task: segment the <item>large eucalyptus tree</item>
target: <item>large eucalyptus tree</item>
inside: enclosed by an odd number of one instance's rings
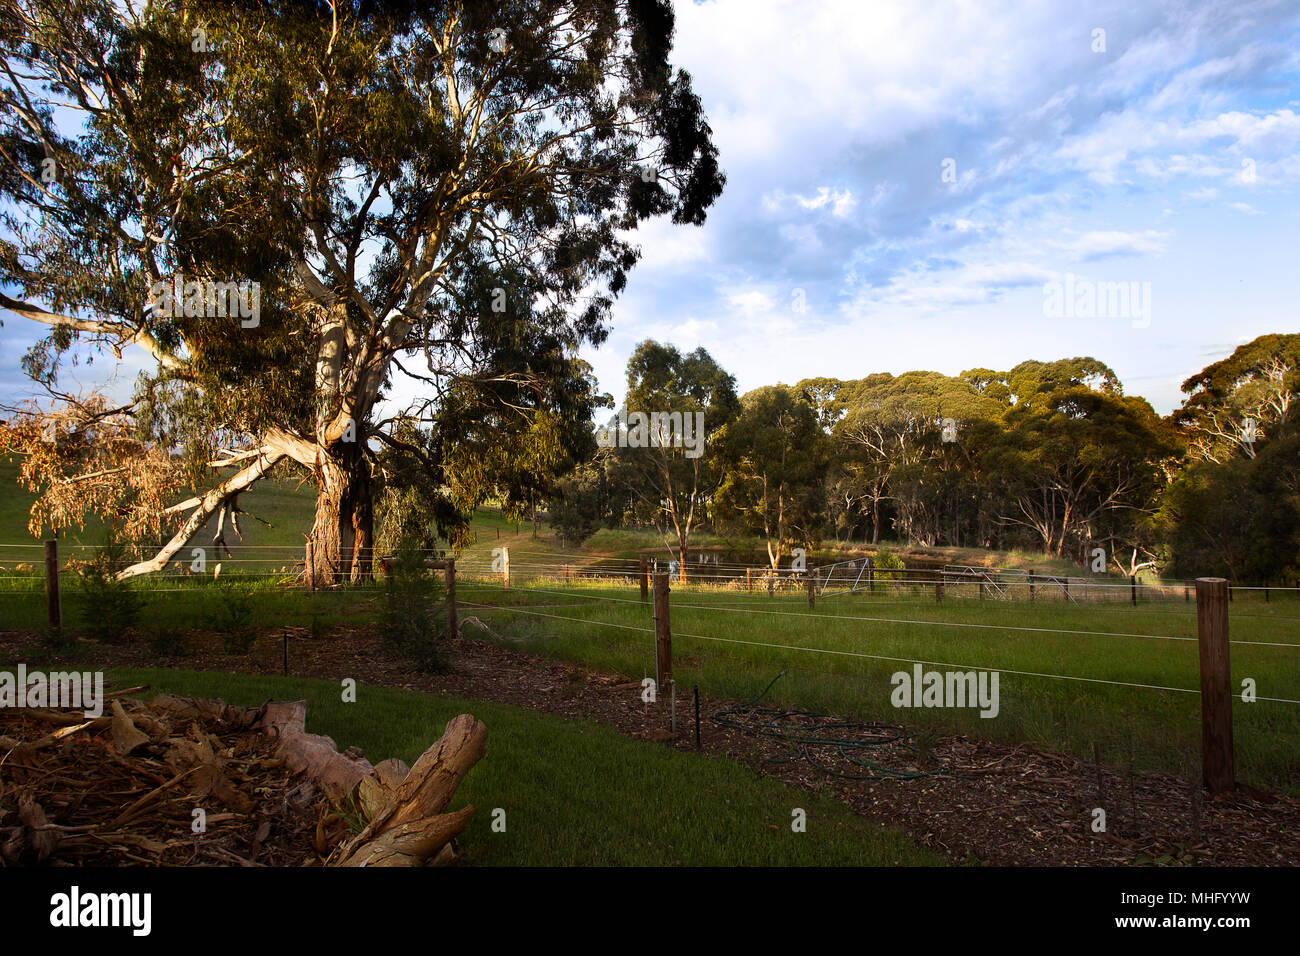
[[[630,232],[651,215],[698,226],[723,186],[709,129],[688,75],[669,64],[674,20],[668,0],[544,0],[387,5],[259,3],[7,0],[0,5],[0,178],[4,309],[52,328],[26,358],[27,372],[56,399],[53,408],[11,417],[2,442],[25,453],[24,476],[41,493],[32,523],[73,524],[86,507],[122,517],[129,531],[171,535],[162,548],[122,573],[158,570],[213,516],[276,467],[310,473],[318,495],[313,537],[317,575],[356,579],[370,573],[376,458],[381,449],[417,464],[429,491],[462,511],[491,493],[530,498],[596,401],[576,348],[605,339],[612,306],[639,254]],[[142,349],[150,359],[127,403],[60,391],[58,373],[66,362],[95,354],[120,360],[127,345]],[[233,288],[242,311],[221,308]],[[188,486],[204,489],[183,501],[170,500]]]

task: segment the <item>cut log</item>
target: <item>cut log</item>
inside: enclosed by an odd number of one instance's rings
[[[291,770],[305,772],[336,804],[349,798],[363,779],[373,772],[374,768],[364,757],[353,757],[339,753],[335,742],[327,736],[310,734],[305,731],[306,701],[270,702],[263,707],[259,727],[279,739],[275,755],[283,759]]]
[[[486,751],[487,727],[470,715],[459,715],[447,723],[443,736],[423,753],[412,768],[394,758],[373,766],[353,748],[341,754],[331,737],[306,732],[306,701],[270,702],[257,709],[158,694],[149,705],[151,712],[175,723],[186,720],[215,720],[236,728],[255,728],[276,739],[275,756],[294,772],[302,772],[334,805],[359,804],[367,824],[360,833],[335,848],[326,865],[368,867],[443,865],[456,859],[451,842],[467,826],[474,807],[447,812],[459,784]],[[213,797],[238,814],[250,810],[230,785],[208,736],[192,725],[190,737],[167,737],[166,762],[177,776],[127,810],[129,815],[183,779],[193,796]],[[114,706],[115,729],[124,735],[121,746],[138,746],[150,738],[136,724],[149,731],[144,713],[129,715],[124,709]],[[59,736],[81,728],[70,726],[55,732]]]
[[[471,805],[455,813],[440,814],[424,820],[414,821],[388,830],[376,838],[358,847],[348,856],[335,865],[347,867],[392,867],[421,866],[449,845],[451,840],[465,828],[474,809]]]
[[[390,758],[376,766],[374,772],[361,780],[358,790],[358,797],[368,819],[372,819],[391,802],[394,792],[410,772],[409,767],[402,761],[396,758]]]
[[[32,716],[0,712],[0,757],[4,796],[12,812],[0,822],[0,865],[65,865],[85,860],[169,864],[194,862],[196,851],[204,861],[248,866],[289,860],[299,865],[398,866],[442,865],[456,860],[453,838],[467,826],[473,807],[447,812],[458,785],[485,751],[486,729],[470,715],[458,716],[412,768],[396,758],[372,766],[355,747],[341,753],[330,738],[305,732],[305,702],[283,702],[248,708],[163,694],[149,703],[114,697],[103,716],[91,719],[46,709]],[[208,828],[202,837],[176,833],[176,821],[190,819],[195,808],[204,809]],[[310,839],[311,818],[317,819],[317,839]]]
[[[400,766],[387,763],[382,773],[377,770],[362,787],[372,805],[387,795],[387,803],[372,813],[366,829],[338,849],[330,860],[332,866],[416,866],[447,863],[453,855],[449,850],[451,840],[466,828],[474,807],[468,806],[454,813],[445,813],[460,783],[486,751],[487,727],[470,715],[459,715],[447,724],[443,737],[422,754],[410,771],[402,775]],[[400,778],[395,787],[388,785]]]

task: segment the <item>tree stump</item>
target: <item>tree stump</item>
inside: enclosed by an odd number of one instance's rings
[[[461,714],[447,724],[443,737],[428,749],[403,777],[400,761],[388,761],[363,779],[363,802],[374,808],[368,825],[360,834],[340,847],[330,859],[330,866],[417,866],[432,862],[446,862],[452,855],[446,852],[452,838],[462,832],[474,810],[471,805],[453,813],[445,812],[459,784],[486,751],[487,728],[471,715]]]
[[[445,812],[461,782],[486,751],[487,727],[468,713],[449,720],[443,735],[408,769],[401,760],[389,759],[374,767],[364,757],[349,751],[340,753],[330,737],[305,732],[306,701],[270,702],[259,708],[237,707],[217,701],[199,701],[158,694],[150,708],[178,716],[202,712],[238,726],[254,726],[279,740],[275,753],[291,770],[304,772],[335,805],[353,802],[361,809],[368,824],[359,834],[337,847],[327,860],[329,866],[418,866],[450,862],[455,857],[449,843],[465,829],[473,812],[472,805],[451,813]]]

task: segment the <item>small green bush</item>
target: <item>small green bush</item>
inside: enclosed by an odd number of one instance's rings
[[[84,627],[91,637],[109,643],[120,643],[127,632],[137,621],[144,604],[144,598],[129,580],[117,580],[116,574],[127,566],[126,548],[111,528],[107,533],[104,546],[100,548],[88,566],[82,571],[78,599],[80,614]]]
[[[229,655],[248,653],[256,637],[255,615],[256,609],[251,591],[233,586],[224,586],[217,608],[212,617],[212,628],[222,634],[222,648]]]
[[[901,570],[905,569],[905,562],[897,555],[885,548],[881,548],[877,550],[873,559],[873,567],[878,570]]]
[[[410,656],[422,670],[439,671],[447,668],[442,639],[445,626],[444,586],[441,572],[425,567],[425,554],[407,538],[388,562],[385,579],[386,603],[383,625],[385,641],[394,648]]]
[[[186,655],[189,651],[189,644],[184,634],[180,629],[156,620],[149,630],[149,649],[152,654],[159,657],[178,657]]]

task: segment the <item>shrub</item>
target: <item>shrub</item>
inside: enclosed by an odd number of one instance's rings
[[[447,668],[442,640],[445,619],[444,588],[441,573],[424,566],[425,554],[409,539],[405,539],[388,563],[385,584],[387,598],[383,625],[385,641],[391,646],[410,656],[422,670],[440,671]]]
[[[874,568],[878,570],[901,570],[905,569],[905,562],[897,555],[885,548],[881,548],[876,551],[873,561]]]
[[[223,635],[222,645],[225,652],[232,655],[248,652],[256,638],[255,607],[251,591],[232,586],[225,586],[222,591],[217,611],[212,616],[212,628]]]
[[[115,575],[127,565],[125,547],[112,529],[107,532],[105,543],[82,570],[79,594],[80,612],[86,630],[93,638],[111,643],[120,642],[128,630],[136,623],[144,603],[143,597],[130,581],[117,579]]]
[[[188,654],[189,646],[183,632],[179,629],[156,620],[149,630],[149,648],[151,653],[159,657],[176,657]]]

